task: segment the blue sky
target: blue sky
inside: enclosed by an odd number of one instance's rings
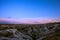
[[[28,18],[58,18],[59,20],[60,16],[60,1],[58,0],[0,0],[0,18],[10,18],[15,19]]]

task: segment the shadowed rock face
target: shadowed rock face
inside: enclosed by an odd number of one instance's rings
[[[51,37],[52,37],[52,39],[51,40],[54,40],[55,37],[54,36],[56,36],[57,37],[58,35],[60,35],[60,32],[59,32],[60,31],[60,23],[36,24],[35,25],[34,24],[30,24],[30,25],[28,24],[23,25],[23,24],[19,24],[19,25],[18,24],[12,25],[10,24],[10,25],[4,25],[2,26],[2,25],[0,25],[0,40],[50,40]],[[59,37],[60,37],[60,36]],[[54,38],[53,38],[54,37]]]
[[[12,37],[13,33],[8,31],[2,31],[4,32],[0,32],[0,36],[9,37],[9,36]]]

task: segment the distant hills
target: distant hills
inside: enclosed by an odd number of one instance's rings
[[[5,21],[0,21],[0,24],[11,24],[11,22]]]
[[[13,22],[9,21],[2,20],[4,21],[0,21],[0,24],[22,24],[24,23],[16,22],[11,21]]]
[[[56,22],[60,22],[60,20],[53,20],[41,19],[31,20],[33,19],[28,19],[18,20],[8,19],[4,18],[0,18],[0,24],[38,24],[49,23]]]

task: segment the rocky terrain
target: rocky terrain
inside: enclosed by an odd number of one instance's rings
[[[51,23],[41,24],[0,24],[0,40],[60,40],[60,22],[53,22],[55,23]]]

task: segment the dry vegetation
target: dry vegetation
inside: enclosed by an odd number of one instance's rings
[[[0,31],[2,30],[11,29],[17,29],[17,30],[25,35],[27,35],[31,37],[33,39],[31,40],[36,40],[42,37],[44,37],[43,39],[41,40],[59,40],[60,38],[60,22],[56,22],[54,23],[41,24],[0,24]],[[11,32],[5,32],[4,34],[4,30],[3,32],[0,32],[0,37],[1,36],[10,37],[12,37],[13,33]],[[43,36],[47,36],[45,37]],[[46,28],[47,28],[47,29],[46,30]],[[54,28],[55,28],[55,29],[54,30]]]

